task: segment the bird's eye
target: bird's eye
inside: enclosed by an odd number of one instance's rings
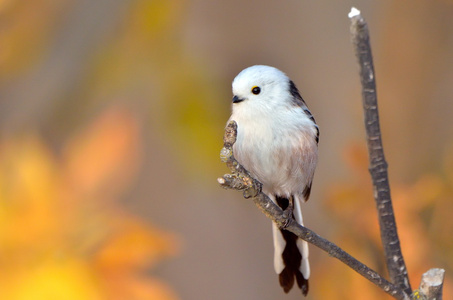
[[[261,91],[260,87],[256,86],[254,86],[251,91],[252,91],[253,94],[258,95]]]

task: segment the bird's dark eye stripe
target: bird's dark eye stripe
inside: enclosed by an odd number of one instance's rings
[[[252,88],[252,93],[256,95],[258,95],[259,94],[261,90],[260,87],[256,86]]]

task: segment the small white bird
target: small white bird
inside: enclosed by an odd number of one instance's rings
[[[294,83],[281,71],[273,67],[261,65],[257,65],[245,69],[238,74],[232,83],[233,97],[232,113],[230,120],[236,121],[238,126],[237,140],[233,147],[233,153],[238,162],[263,184],[263,192],[282,208],[286,209],[289,205],[293,206],[293,216],[298,223],[303,224],[301,204],[309,199],[317,159],[319,131],[314,119]],[[274,256],[274,268],[279,277],[280,284],[286,293],[293,287],[295,280],[305,296],[308,292],[308,279],[310,275],[310,268],[308,258],[308,244],[287,230],[280,230],[273,222]]]

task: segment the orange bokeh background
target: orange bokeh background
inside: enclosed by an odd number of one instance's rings
[[[383,1],[264,1],[106,0],[22,1],[0,0],[0,299],[94,299],[301,299],[298,290],[284,296],[272,267],[271,223],[249,202],[236,192],[221,189],[215,179],[228,170],[219,161],[224,126],[230,112],[231,81],[241,69],[254,64],[268,64],[282,69],[296,83],[320,127],[320,158],[310,200],[303,208],[306,225],[338,245],[380,273],[387,277],[367,164],[358,69],[350,39],[348,13],[352,5],[359,7],[369,24],[376,71],[380,115],[394,207],[402,248],[413,289],[417,288],[422,274],[433,266],[447,269],[443,299],[452,298],[453,285],[449,275],[453,269],[453,222],[450,216],[453,206],[453,100],[453,2],[445,0]],[[391,299],[372,284],[316,248],[310,247],[312,270],[309,299]]]

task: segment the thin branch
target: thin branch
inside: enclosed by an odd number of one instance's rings
[[[356,55],[359,62],[362,87],[362,96],[365,119],[365,123],[370,164],[369,169],[372,178],[374,190],[374,196],[377,208],[381,234],[381,238],[386,258],[388,271],[392,282],[403,290],[408,294],[412,292],[405,263],[400,246],[392,204],[387,169],[387,164],[385,160],[380,130],[374,69],[367,23],[362,17],[360,13],[357,9],[353,8],[349,16],[351,20],[351,33]]]
[[[224,141],[224,147],[221,152],[221,160],[226,163],[231,172],[218,179],[219,184],[224,188],[242,190],[245,198],[252,198],[254,202],[264,214],[277,224],[280,228],[285,229],[293,233],[300,238],[312,244],[328,253],[329,255],[338,259],[396,299],[405,300],[410,299],[408,295],[400,288],[389,282],[377,273],[350,255],[333,243],[323,238],[311,230],[299,224],[291,218],[277,205],[261,191],[262,184],[251,176],[234,158],[232,147],[236,140],[237,132],[237,122],[231,121],[227,126],[225,130]]]

